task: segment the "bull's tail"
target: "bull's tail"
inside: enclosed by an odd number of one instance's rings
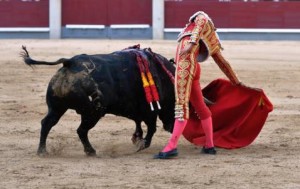
[[[20,55],[23,59],[26,64],[30,66],[39,65],[57,65],[63,63],[64,66],[67,66],[69,61],[69,59],[63,58],[60,59],[54,62],[50,62],[42,61],[33,60],[30,56],[25,46],[22,46],[22,49],[25,50],[21,52]]]

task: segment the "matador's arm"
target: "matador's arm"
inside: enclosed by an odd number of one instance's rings
[[[185,45],[184,49],[181,50],[180,55],[184,55],[185,54],[190,53],[190,52],[194,45],[196,45],[199,40],[202,36],[202,32],[204,27],[208,20],[209,19],[205,16],[201,14],[199,14],[199,15],[195,17],[194,22],[195,22],[195,26],[191,33],[191,35],[187,45]]]
[[[236,74],[232,69],[230,65],[227,60],[223,57],[220,51],[218,51],[212,55],[212,57],[216,63],[220,68],[222,71],[228,78],[233,84],[237,85],[241,84],[241,83],[238,78]]]
[[[199,40],[202,35],[202,32],[205,25],[208,21],[208,18],[202,14],[199,14],[194,20],[196,26],[195,27],[192,32],[192,34],[190,38],[189,42],[192,43],[196,44]]]

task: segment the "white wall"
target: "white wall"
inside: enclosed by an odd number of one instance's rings
[[[49,25],[50,31],[49,35],[50,39],[60,39],[61,37],[61,24],[62,16],[61,10],[62,12],[61,5],[61,0],[49,0]]]

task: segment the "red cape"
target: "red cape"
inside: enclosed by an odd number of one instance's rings
[[[245,147],[253,142],[260,132],[267,118],[269,112],[270,112],[274,109],[272,104],[261,89],[250,88],[243,86],[234,86],[228,80],[218,79],[206,86],[203,90],[203,95],[215,104],[208,106],[212,113],[213,126],[214,134],[213,134],[215,146],[223,148],[231,149]],[[183,133],[184,136],[187,140],[196,145],[203,146],[205,142],[204,134],[202,129],[201,122],[194,113],[191,113],[186,127]]]

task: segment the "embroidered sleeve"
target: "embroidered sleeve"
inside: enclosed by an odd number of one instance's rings
[[[194,23],[195,21],[195,27],[192,32],[192,34],[189,41],[191,43],[197,43],[197,42],[202,35],[202,32],[205,25],[208,21],[207,17],[203,16],[205,15],[200,14],[195,18]]]
[[[219,66],[222,71],[228,78],[231,82],[231,83],[236,84],[236,85],[241,83],[238,78],[236,74],[232,69],[229,63],[224,58],[221,54],[222,53],[218,52],[212,55],[212,56],[217,65]]]

